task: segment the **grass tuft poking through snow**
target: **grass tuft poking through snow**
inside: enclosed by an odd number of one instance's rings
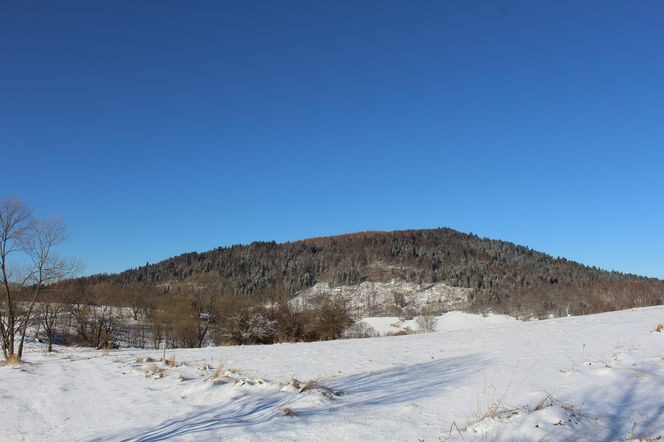
[[[152,363],[147,366],[145,370],[147,376],[150,376],[155,379],[159,378],[163,378],[165,374],[165,369],[161,367],[154,363]]]
[[[174,352],[173,354],[170,358],[166,358],[165,362],[164,360],[165,365],[171,368],[177,367],[176,366],[176,356]]]
[[[11,354],[13,355],[8,356],[4,361],[5,364],[9,366],[15,366],[21,364],[23,361],[15,354]]]

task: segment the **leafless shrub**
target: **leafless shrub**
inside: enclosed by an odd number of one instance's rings
[[[412,306],[408,306],[403,309],[402,312],[401,316],[406,320],[411,320],[416,317],[417,313],[417,309],[416,308]]]
[[[221,326],[220,334],[227,343],[242,344],[265,344],[273,342],[276,331],[276,321],[270,319],[261,312],[254,312],[249,310],[242,312],[237,312],[227,315]]]
[[[436,329],[438,319],[436,316],[428,315],[421,315],[417,317],[416,322],[418,326],[418,330],[422,333],[429,333],[435,331]]]
[[[340,338],[347,327],[353,323],[347,303],[347,300],[341,297],[335,298],[326,298],[320,301],[310,312],[310,319],[306,326],[306,330],[315,335],[321,340],[328,340]]]
[[[375,329],[365,322],[359,321],[349,327],[344,331],[343,336],[346,339],[366,338],[375,337],[379,336],[379,334]]]
[[[394,331],[388,331],[386,334],[386,336],[401,336],[408,335],[412,333],[412,330],[408,328],[403,328],[405,329],[402,329]]]
[[[64,321],[64,317],[67,316],[67,305],[60,299],[55,299],[51,300],[45,300],[39,303],[36,308],[36,315],[40,326],[44,329],[48,342],[47,352],[53,352],[53,344],[57,333],[64,335],[64,330],[65,326]],[[49,297],[53,298],[56,293],[51,293]]]

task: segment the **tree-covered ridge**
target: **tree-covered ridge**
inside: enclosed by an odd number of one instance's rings
[[[115,275],[99,275],[90,279],[107,279],[117,284],[137,283],[159,285],[182,280],[194,274],[212,272],[220,275],[225,290],[236,293],[247,294],[276,288],[283,289],[290,296],[319,282],[326,281],[336,285],[397,279],[419,283],[443,282],[452,286],[472,288],[482,292],[501,292],[548,286],[590,283],[655,283],[659,285],[660,281],[635,275],[606,271],[542,253],[508,242],[483,238],[446,228],[384,232],[368,232],[310,239],[288,243],[262,242],[219,248],[201,253],[188,253],[154,264],[150,264]]]

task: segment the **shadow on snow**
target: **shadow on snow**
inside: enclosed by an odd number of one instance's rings
[[[297,409],[297,418],[331,414],[347,409],[376,407],[412,401],[441,394],[461,379],[478,371],[482,365],[480,360],[473,356],[438,360],[414,365],[405,365],[377,371],[332,379],[323,384],[331,389],[341,392],[342,396],[330,401],[329,406]],[[140,431],[134,436],[119,435],[111,436],[112,439],[131,441],[155,441],[203,432],[236,427],[249,427],[264,424],[278,418],[295,419],[284,415],[283,409],[300,397],[297,392],[279,392],[265,394],[257,393],[249,393],[240,399],[187,414],[179,418],[166,421],[153,428]],[[91,440],[109,440],[108,436]]]

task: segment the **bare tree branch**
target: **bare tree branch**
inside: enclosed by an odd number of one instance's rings
[[[21,358],[27,329],[32,319],[36,300],[44,286],[74,274],[81,266],[74,261],[60,259],[53,250],[67,239],[63,221],[55,219],[35,219],[30,209],[17,199],[5,199],[0,202],[0,282],[4,295],[0,304],[0,337],[2,341],[3,356]],[[17,256],[15,263],[12,255],[19,252],[23,260]],[[17,352],[15,342],[18,337],[19,343]]]

